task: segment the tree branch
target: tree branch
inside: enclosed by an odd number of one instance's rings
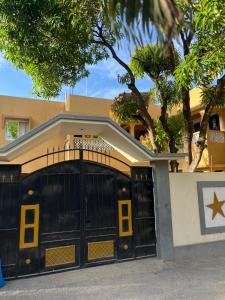
[[[105,46],[109,50],[113,58],[116,61],[125,69],[129,76],[130,82],[126,84],[135,97],[139,107],[140,111],[140,112],[148,130],[151,142],[152,145],[155,152],[160,152],[160,147],[157,142],[156,139],[156,133],[155,124],[153,119],[149,113],[146,107],[143,97],[138,89],[137,90],[136,84],[135,77],[132,71],[128,65],[123,61],[119,58],[111,44],[107,41],[103,35],[102,26],[101,28],[98,24],[97,26],[98,30],[99,30],[98,35],[99,40],[95,40],[92,42]]]

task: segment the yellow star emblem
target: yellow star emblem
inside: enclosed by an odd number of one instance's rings
[[[212,220],[217,216],[215,215],[219,214],[224,217],[225,217],[224,213],[222,209],[222,207],[225,202],[225,201],[219,201],[215,192],[214,193],[214,202],[211,204],[207,205],[207,207],[213,210],[212,215]]]

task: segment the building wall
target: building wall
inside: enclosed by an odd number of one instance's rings
[[[201,89],[199,88],[193,88],[190,92],[190,104],[191,108],[193,108],[197,106],[200,106],[201,104]]]
[[[111,108],[112,100],[69,95],[66,101],[62,102],[43,100],[36,100],[24,98],[0,96],[0,120],[2,125],[0,129],[0,147],[10,143],[10,141],[5,139],[5,128],[4,123],[5,118],[20,119],[30,119],[30,129],[32,129],[61,113],[70,113],[80,115],[89,115],[110,117],[111,113],[110,108]],[[28,151],[22,155],[7,163],[14,164],[21,164],[34,158],[45,154],[54,150],[56,151],[58,148],[63,149],[65,143],[69,138],[70,147],[73,147],[73,143],[74,137],[63,134],[59,132],[55,132],[51,137],[50,135],[48,141],[37,146],[35,145],[32,150]],[[44,157],[26,165],[23,168],[23,173],[29,173],[46,166],[46,157]],[[111,166],[116,168],[128,174],[129,174],[129,169],[122,164],[111,158],[110,161]],[[120,153],[112,149],[110,155],[128,164],[132,164],[128,160],[123,157]],[[51,163],[52,156],[49,156],[49,163]],[[71,158],[67,153],[67,160]],[[58,155],[55,155],[56,163]],[[97,158],[92,157],[96,161]]]
[[[1,123],[0,130],[0,146],[4,146],[10,142],[5,139],[4,124],[5,118],[13,118],[30,119],[30,129],[34,128],[48,120],[64,111],[64,102],[51,101],[45,100],[36,100],[25,98],[14,97],[6,96],[0,96],[0,125]]]
[[[25,118],[30,120],[30,129],[34,128],[58,114],[65,112],[80,115],[88,115],[112,117],[111,106],[114,100],[73,95],[68,95],[68,96],[65,102],[61,102],[44,100],[37,100],[24,98],[4,96],[0,96],[0,147],[5,145],[10,142],[5,139],[4,124],[5,118]],[[208,137],[208,146],[205,150],[199,166],[199,170],[211,170],[211,167],[215,165],[212,169],[215,170],[225,170],[225,143],[212,143]],[[195,88],[190,92],[192,109],[195,108],[194,113],[201,111],[200,98],[201,100],[201,91],[199,88]],[[154,119],[159,118],[161,107],[150,103],[149,106],[149,111]],[[214,113],[219,113],[221,117],[221,128],[224,129],[225,113],[225,109],[216,108]],[[131,123],[130,125],[129,132],[133,137],[135,134],[135,124]],[[58,146],[49,141],[49,147]],[[61,141],[63,147],[66,136]],[[47,147],[43,147],[43,150],[46,154]],[[174,111],[170,112],[173,114],[177,111],[177,107]],[[119,159],[123,157],[119,155]],[[195,150],[193,146],[193,153]]]
[[[210,165],[221,164],[225,164],[225,143],[215,143],[209,142],[211,143],[208,143],[209,162]]]
[[[110,109],[113,102],[113,100],[96,98],[92,97],[79,96],[75,95],[69,95],[67,98],[65,105],[65,109],[69,112],[78,115],[86,115],[103,116],[110,117]]]
[[[225,173],[176,173],[170,174],[170,182],[171,204],[172,215],[173,237],[174,245],[175,247],[182,246],[201,244],[212,242],[221,241],[225,240],[225,232],[210,234],[201,235],[201,231],[197,187],[197,181],[225,181]]]

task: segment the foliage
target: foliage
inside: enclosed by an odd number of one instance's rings
[[[151,151],[153,150],[153,148],[151,144],[151,142],[148,135],[147,134],[145,135],[140,137],[140,141],[145,147]]]
[[[195,37],[193,45],[191,46],[190,53],[186,56],[184,61],[180,64],[176,71],[176,77],[177,81],[180,86],[189,87],[193,84],[202,85],[207,85],[211,83],[225,71],[225,21],[225,10],[224,1],[218,0],[202,0],[200,1],[196,1],[193,5],[195,12],[193,24],[195,24]]]
[[[178,52],[173,49],[173,56],[168,51],[163,45],[157,44],[148,44],[147,46],[141,47],[136,48],[132,57],[130,65],[131,69],[134,73],[137,78],[143,78],[146,74],[154,80],[159,78],[161,76],[166,76],[170,75],[174,71],[175,67],[179,62],[179,56]]]
[[[175,144],[178,149],[181,149],[183,146],[183,142],[184,124],[184,118],[182,113],[178,113],[175,115],[173,115],[168,118],[168,123],[171,130],[172,130],[175,141]]]
[[[151,96],[154,103],[162,105],[166,103],[168,111],[169,110],[178,105],[181,103],[181,94],[179,90],[177,88],[176,82],[174,81],[172,77],[169,77],[172,79],[168,79],[164,77],[160,77],[157,81],[157,83],[155,87],[150,90]]]
[[[116,97],[112,106],[112,111],[114,119],[120,124],[128,124],[132,121],[136,121],[136,122],[141,120],[141,115],[134,97],[132,94],[124,93]],[[175,140],[175,144],[179,149],[182,145],[182,142],[184,126],[184,121],[183,116],[180,112],[179,114],[170,116],[168,118],[168,124],[169,128],[172,132]],[[159,120],[155,120],[156,130],[156,139],[162,151],[168,151],[169,136],[168,135],[163,128],[161,121]],[[141,142],[148,148],[152,150],[152,147],[148,135],[141,138]],[[144,96],[146,101],[146,105],[148,105],[149,100],[151,97],[146,93]]]
[[[173,133],[175,141],[175,144],[177,148],[181,148],[183,145],[183,138],[184,122],[183,115],[180,113],[176,114],[178,115],[170,116],[168,119],[169,126]],[[168,150],[169,137],[168,136],[164,130],[161,123],[159,119],[157,120],[156,121],[156,131],[157,133],[156,138],[163,152],[164,151],[168,151]],[[147,134],[145,136],[141,137],[140,142],[150,150],[152,150],[152,148],[150,140]]]
[[[216,91],[216,86],[207,86],[202,88],[202,103],[206,106],[215,95]],[[215,105],[220,107],[224,107],[225,103],[225,90],[223,89],[222,95],[217,101]]]
[[[0,46],[6,58],[13,62],[15,67],[25,70],[27,74],[31,76],[34,84],[36,94],[41,95],[48,98],[57,95],[64,84],[72,86],[82,78],[88,75],[87,64],[95,64],[100,60],[107,57],[108,55],[104,48],[93,43],[93,31],[100,18],[102,10],[102,1],[98,0],[94,1],[90,0],[76,0],[70,1],[60,0],[56,1],[52,0],[14,0],[10,1],[6,0],[0,0],[0,14],[1,18],[0,27]]]
[[[115,98],[113,103],[111,107],[113,118],[120,124],[127,124],[131,121],[139,120],[141,117],[137,102],[134,96],[128,93],[122,93]],[[146,102],[146,107],[148,104],[149,95],[147,93],[143,95]]]
[[[132,57],[130,66],[132,70],[137,78],[142,78],[147,74],[154,83],[154,88],[149,91],[155,103],[163,105],[166,100],[168,109],[170,109],[175,105],[176,105],[180,102],[181,96],[178,89],[173,77],[173,72],[175,68],[180,62],[180,57],[178,52],[173,47],[172,54],[168,53],[168,49],[161,45],[157,44],[149,44],[144,47],[140,48],[136,48]]]
[[[18,136],[18,122],[11,121],[7,123],[7,130],[13,140],[17,138]]]
[[[156,134],[156,139],[159,144],[161,149],[163,150],[161,151],[168,151],[168,146],[169,138],[165,131],[164,130],[162,124],[159,120],[156,120],[156,130],[157,136]]]
[[[201,159],[204,150],[206,146],[206,135],[209,118],[212,113],[215,106],[224,106],[225,66],[225,21],[225,10],[224,1],[218,0],[190,0],[187,5],[184,5],[184,12],[189,12],[186,18],[189,22],[186,27],[186,31],[180,29],[180,34],[184,52],[184,61],[176,68],[175,75],[178,86],[184,93],[183,104],[183,110],[185,117],[185,146],[188,152],[188,171],[195,171]],[[199,137],[196,143],[197,148],[193,158],[191,149],[192,145],[193,127],[193,122],[191,118],[190,100],[188,96],[190,88],[196,85],[202,87],[202,103],[204,107],[204,111],[200,126]]]
[[[142,78],[147,74],[153,82],[155,87],[150,90],[151,97],[154,103],[161,105],[161,114],[159,119],[156,123],[156,141],[162,151],[167,151],[176,152],[181,143],[181,134],[175,131],[172,125],[174,117],[169,117],[170,110],[181,102],[181,95],[178,89],[175,81],[173,77],[173,72],[175,68],[179,63],[180,59],[178,52],[172,47],[170,51],[162,45],[151,45],[151,44],[144,47],[136,49],[131,61],[131,68],[137,78]],[[181,124],[176,128],[180,128]]]

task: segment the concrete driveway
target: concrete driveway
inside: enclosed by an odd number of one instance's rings
[[[194,261],[186,261],[177,263],[171,262],[164,262],[156,258],[138,260],[129,262],[119,263],[91,268],[71,271],[39,277],[9,281],[6,287],[0,290],[0,300],[47,300],[102,299],[152,299],[156,300],[160,299],[169,300],[196,299],[209,300],[207,299],[225,300],[225,257],[220,257]]]

